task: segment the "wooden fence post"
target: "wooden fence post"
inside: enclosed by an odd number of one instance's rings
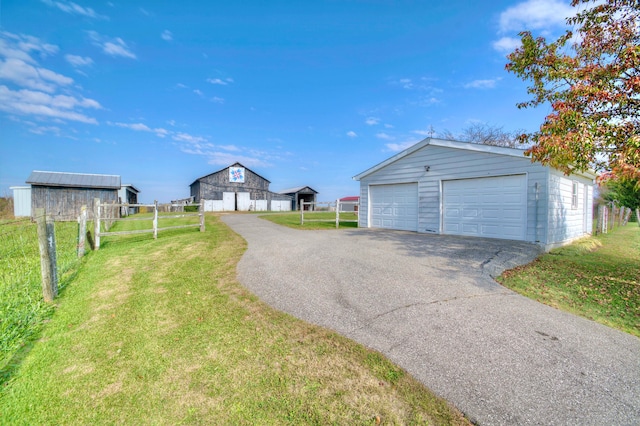
[[[82,258],[85,253],[86,229],[87,219],[87,206],[82,204],[81,209],[81,213],[78,219],[79,223],[78,246],[77,257]]]
[[[205,224],[204,205],[204,200],[201,200],[199,207],[200,230],[200,232],[205,232]]]
[[[158,221],[158,201],[154,199],[154,210],[153,229],[153,235],[154,239],[157,239]]]
[[[304,200],[301,200],[299,204],[300,214],[300,222],[301,226],[304,225]]]
[[[340,228],[339,227],[340,206],[340,202],[338,198],[336,201],[336,229]]]
[[[42,287],[44,302],[52,302],[57,295],[58,288],[55,231],[55,224],[52,218],[46,215],[44,208],[36,208],[36,214],[37,228],[41,262]]]
[[[101,207],[99,198],[95,198],[94,201],[94,249],[97,251],[100,247],[100,233],[101,227],[100,223],[101,219]]]

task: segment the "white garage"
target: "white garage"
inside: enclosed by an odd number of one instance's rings
[[[371,210],[371,221],[372,227],[381,228],[414,231],[418,231],[418,187],[417,183],[402,183],[404,184],[381,185],[372,185],[370,188]]]
[[[533,162],[525,156],[523,150],[439,139],[427,138],[355,176],[360,183],[360,203],[359,228],[380,228],[415,231],[422,233],[443,234],[528,241],[549,249],[590,234],[593,222],[591,210],[595,173],[579,173],[567,176],[555,169]]]
[[[521,240],[525,240],[526,218],[526,174],[485,178],[451,180],[443,182],[443,233],[448,234]]]

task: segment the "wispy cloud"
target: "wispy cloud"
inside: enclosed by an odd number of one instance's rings
[[[24,89],[15,91],[10,89],[4,85],[0,85],[0,110],[11,113],[74,121],[90,124],[97,124],[97,120],[78,111],[79,108],[85,109],[89,108],[94,109],[100,109],[102,108],[98,102],[94,100],[85,98],[80,98],[64,95],[58,95],[54,96],[40,91],[35,91]]]
[[[348,136],[352,138],[354,138],[358,136],[356,132],[352,131],[349,131],[345,134]]]
[[[205,80],[211,84],[218,85],[227,85],[234,82],[235,81],[231,78],[219,79],[221,78],[209,78]]]
[[[164,128],[152,128],[143,123],[132,123],[110,122],[106,124],[118,127],[125,128],[135,131],[152,132],[156,134],[156,136],[163,138],[172,133]]]
[[[565,28],[567,18],[575,15],[576,10],[568,2],[560,0],[527,0],[508,8],[501,13],[499,18],[498,31],[499,39],[492,43],[494,49],[502,53],[511,52],[520,46],[520,39],[515,37],[516,34],[524,30],[537,31],[544,35],[549,33],[554,30]]]
[[[222,104],[225,102],[224,98],[219,97],[215,96],[212,99],[211,97],[211,101],[215,103]]]
[[[59,50],[58,46],[44,42],[35,37],[26,35],[18,35],[4,31],[0,32],[0,55],[7,58],[18,59],[28,63],[36,63],[36,61],[31,55],[32,52],[37,53],[43,57],[49,56],[57,54]]]
[[[45,4],[51,7],[56,8],[68,14],[77,15],[90,18],[99,19],[108,19],[108,17],[97,13],[91,8],[81,6],[73,2],[64,0],[40,0]]]
[[[173,36],[172,32],[168,30],[164,30],[161,34],[161,38],[166,41],[171,41],[173,40]]]
[[[497,82],[501,80],[501,78],[495,78],[497,79],[493,79],[475,80],[473,81],[464,85],[464,88],[488,89],[495,88]]]
[[[118,37],[112,38],[102,35],[94,31],[86,31],[95,46],[100,47],[105,54],[116,57],[122,57],[136,59],[136,55],[132,52],[124,40]]]
[[[65,54],[65,60],[70,64],[75,67],[83,67],[92,66],[94,62],[90,57],[84,57],[76,55],[67,54],[66,56]]]
[[[365,120],[365,124],[372,126],[380,123],[380,119],[376,117],[369,117]]]
[[[400,143],[389,143],[385,145],[387,149],[393,152],[399,152],[404,150],[414,145],[418,142],[420,141],[417,140],[410,140]]]
[[[380,132],[375,135],[375,136],[380,139],[387,140],[393,140],[396,138],[383,132]]]
[[[5,80],[26,88],[52,93],[60,86],[68,86],[73,83],[73,79],[50,70],[29,64],[20,59],[9,58],[5,60],[0,59],[0,80]]]

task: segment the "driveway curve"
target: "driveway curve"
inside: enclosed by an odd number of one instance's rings
[[[472,421],[482,425],[640,425],[640,339],[635,337],[532,301],[497,284],[492,278],[505,269],[534,259],[538,252],[534,245],[512,241],[445,236],[370,229],[307,231],[286,228],[249,214],[227,214],[221,219],[248,242],[248,248],[238,265],[238,280],[268,304],[301,319],[329,328],[384,354],[435,392],[455,405]]]

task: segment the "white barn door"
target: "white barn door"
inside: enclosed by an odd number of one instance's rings
[[[236,209],[236,200],[235,193],[233,192],[223,192],[223,211],[235,211]]]
[[[236,192],[237,198],[237,210],[240,211],[248,211],[251,209],[252,205],[250,198],[250,193],[248,192],[238,192],[237,194]]]

